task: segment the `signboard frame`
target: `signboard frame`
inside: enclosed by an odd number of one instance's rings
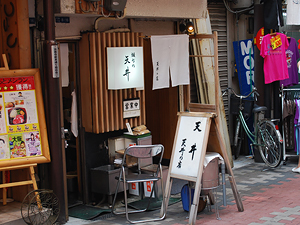
[[[15,166],[30,164],[36,163],[38,164],[43,163],[47,163],[51,161],[48,140],[46,123],[44,107],[42,89],[41,84],[40,69],[18,69],[16,70],[0,70],[0,78],[14,78],[29,77],[33,77],[34,81],[35,98],[39,129],[40,143],[42,147],[42,153],[41,155],[21,157],[17,158],[4,159],[0,160],[0,167]]]
[[[202,114],[200,113],[179,113],[178,118],[176,131],[175,138],[173,145],[172,155],[170,165],[170,169],[171,177],[186,180],[192,181],[196,181],[199,176],[198,171],[201,170],[200,165],[203,165],[206,149],[211,121],[210,119],[212,115],[207,113]],[[197,121],[201,121],[200,126],[201,132],[195,130]],[[191,150],[194,144],[196,151],[192,152],[194,156],[188,155]],[[201,164],[201,159],[203,161]],[[196,122],[193,124],[191,123]],[[184,137],[184,139],[181,138]]]

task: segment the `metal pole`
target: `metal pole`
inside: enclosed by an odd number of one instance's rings
[[[226,194],[226,190],[225,175],[225,163],[222,163],[221,166],[222,179],[223,197],[223,205],[226,206],[227,206]]]
[[[49,143],[51,156],[50,170],[51,184],[51,188],[59,199],[60,209],[60,214],[57,222],[63,224],[68,220],[66,177],[65,159],[64,154],[62,130],[63,130],[61,119],[62,119],[61,112],[62,104],[61,91],[59,83],[59,72],[53,69],[53,63],[55,63],[55,55],[53,52],[57,46],[55,39],[54,9],[53,0],[43,0],[45,27],[44,57],[45,94],[46,104],[45,106],[47,114],[46,113]]]
[[[255,85],[260,95],[258,99],[257,104],[261,105],[265,105],[265,98],[264,87],[265,89],[264,82],[263,63],[263,59],[260,55],[260,51],[255,44],[254,51],[254,65],[255,63],[254,70],[254,75],[255,73],[254,79]],[[255,4],[254,9],[254,36],[256,36],[257,32],[264,26],[263,21],[263,5],[259,4]]]

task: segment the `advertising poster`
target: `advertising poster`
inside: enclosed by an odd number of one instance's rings
[[[42,155],[42,152],[39,127],[36,98],[36,94],[33,76],[23,77],[10,77],[0,78],[0,160],[10,159],[24,157],[30,157]]]
[[[8,139],[7,135],[1,135],[0,138],[0,160],[3,159],[9,159],[10,157],[10,152],[8,146]]]
[[[252,39],[248,39],[246,40],[237,41],[233,42],[233,43],[236,66],[238,74],[239,86],[240,90],[240,94],[244,95],[248,95],[251,92],[254,85],[254,47]]]

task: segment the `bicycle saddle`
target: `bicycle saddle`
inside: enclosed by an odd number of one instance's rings
[[[252,113],[257,113],[263,111],[267,111],[267,107],[265,106],[259,106],[255,104],[254,103],[254,107],[252,111],[254,112]]]

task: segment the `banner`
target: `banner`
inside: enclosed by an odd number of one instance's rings
[[[246,40],[237,41],[233,42],[233,43],[235,58],[237,71],[238,73],[238,77],[240,90],[240,94],[245,95],[249,94],[251,92],[252,88],[254,85],[254,47],[252,39],[248,39]]]

